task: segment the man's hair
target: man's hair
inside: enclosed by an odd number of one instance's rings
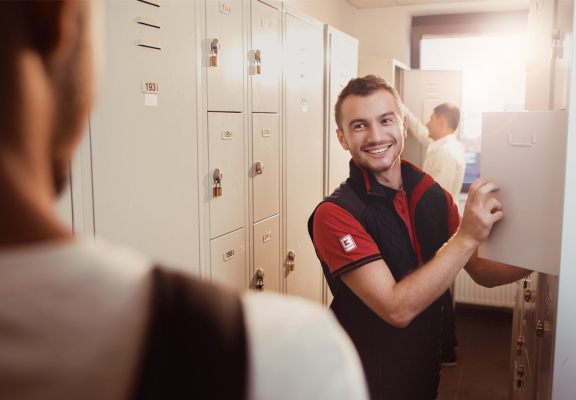
[[[401,119],[404,119],[404,111],[401,100],[397,91],[389,82],[377,75],[371,75],[373,74],[353,79],[351,79],[344,89],[339,94],[335,107],[335,119],[338,127],[342,132],[342,113],[341,109],[343,101],[350,95],[364,96],[368,96],[379,90],[385,90],[392,94],[395,99],[401,114]]]
[[[450,103],[443,103],[434,108],[434,112],[437,118],[444,118],[450,128],[454,131],[456,130],[459,124],[460,118],[460,112],[459,108],[455,105]]]

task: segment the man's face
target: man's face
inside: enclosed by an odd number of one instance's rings
[[[429,131],[429,137],[434,140],[437,140],[440,136],[440,132],[442,127],[442,123],[443,123],[442,119],[437,117],[435,113],[433,112],[430,117],[430,119],[426,125]]]
[[[337,130],[339,140],[343,148],[350,151],[352,157],[360,166],[376,175],[391,169],[399,158],[402,152],[407,131],[405,120],[401,120],[401,114],[393,94],[383,89],[366,96],[349,95],[342,103],[342,125],[343,131]]]

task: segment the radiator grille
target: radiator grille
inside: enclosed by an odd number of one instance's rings
[[[454,299],[456,303],[460,303],[487,306],[506,308],[514,308],[516,292],[518,285],[514,283],[493,288],[486,288],[479,285],[474,282],[467,273],[463,271],[458,276],[455,282],[454,293]]]

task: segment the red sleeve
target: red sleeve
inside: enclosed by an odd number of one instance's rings
[[[372,238],[352,215],[334,203],[324,203],[316,209],[313,225],[314,246],[321,261],[328,265],[330,271],[334,277],[382,258],[378,248]]]
[[[462,216],[459,213],[457,205],[449,192],[445,189],[443,189],[447,199],[448,213],[448,223],[449,237],[452,237],[457,231],[462,220]]]

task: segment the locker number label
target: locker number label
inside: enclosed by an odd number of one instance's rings
[[[308,98],[302,98],[302,112],[308,112]]]
[[[263,242],[265,243],[271,240],[272,236],[272,235],[271,231],[267,232],[263,237]]]
[[[232,11],[231,6],[227,4],[223,3],[220,3],[220,12],[227,15],[231,15]]]
[[[159,93],[159,84],[155,82],[142,82],[141,85],[141,89],[142,93]]]
[[[271,137],[271,129],[262,129],[262,136],[265,137]]]
[[[270,21],[263,19],[262,18],[261,23],[262,27],[268,29],[269,29],[271,25]]]
[[[233,138],[233,134],[231,130],[226,130],[221,132],[222,140],[232,140]]]
[[[235,250],[233,249],[224,253],[223,258],[224,256],[224,261],[227,261],[233,258],[235,254]]]

